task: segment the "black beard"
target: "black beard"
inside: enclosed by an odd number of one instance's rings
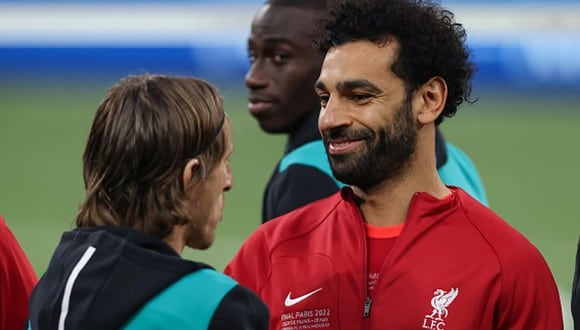
[[[417,126],[413,120],[411,103],[408,99],[396,112],[393,120],[388,127],[383,127],[376,133],[369,129],[363,129],[355,131],[350,131],[344,127],[339,127],[329,132],[325,132],[323,137],[334,176],[339,180],[347,184],[356,186],[362,189],[368,189],[386,181],[390,181],[403,175],[410,162],[411,157],[415,151],[417,140]],[[363,139],[365,147],[353,154],[333,155],[328,153],[328,139],[338,138]]]

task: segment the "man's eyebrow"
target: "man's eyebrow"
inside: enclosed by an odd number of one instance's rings
[[[286,44],[293,44],[292,40],[288,38],[280,36],[274,36],[270,37],[264,37],[262,40],[263,43],[267,45]],[[254,38],[250,37],[247,40],[247,44],[249,45],[253,44],[256,40]]]
[[[281,36],[273,36],[271,37],[264,37],[262,40],[262,44],[265,46],[269,47],[273,47],[279,45],[290,45],[295,47],[296,43],[297,42],[289,38]],[[250,37],[248,40],[248,45],[254,44],[254,40]]]
[[[323,90],[327,90],[326,86],[325,85],[322,81],[318,80],[317,80],[314,85],[315,88],[318,89]]]
[[[291,43],[293,42],[289,39],[284,37],[268,37],[264,39],[264,42],[268,44],[271,43]]]
[[[348,80],[341,82],[337,83],[337,89],[341,91],[357,89],[363,89],[372,93],[382,93],[383,91],[376,85],[369,81],[365,79],[356,79],[352,80]]]

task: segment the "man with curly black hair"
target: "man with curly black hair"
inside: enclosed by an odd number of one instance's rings
[[[257,12],[252,22],[248,43],[249,68],[245,78],[245,84],[249,91],[248,100],[248,109],[264,131],[273,134],[287,134],[288,137],[283,155],[273,172],[264,191],[262,210],[262,221],[265,222],[313,201],[326,197],[338,191],[344,184],[333,177],[317,125],[320,108],[320,104],[314,90],[313,86],[319,74],[324,54],[312,44],[315,27],[315,17],[327,9],[327,0],[268,0]],[[436,143],[435,147],[438,172],[444,183],[460,187],[485,204],[487,199],[481,178],[474,164],[463,151],[445,140],[440,131],[436,129]]]
[[[338,2],[321,22],[319,44],[326,55],[315,87],[322,106],[318,123],[334,176],[350,186],[342,188],[340,192],[287,214],[260,227],[244,244],[225,271],[242,284],[258,293],[268,305],[271,313],[270,329],[299,329],[306,324],[308,328],[343,329],[563,329],[561,302],[553,276],[540,252],[523,236],[492,211],[460,188],[443,184],[437,172],[435,154],[435,128],[444,118],[453,116],[462,102],[471,102],[471,80],[474,70],[465,45],[465,33],[461,24],[455,22],[453,13],[432,2],[416,0],[351,0]]]

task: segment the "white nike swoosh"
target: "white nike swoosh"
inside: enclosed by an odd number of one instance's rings
[[[291,298],[291,294],[292,292],[290,291],[287,296],[284,303],[285,306],[288,307],[292,306],[308,298],[318,292],[322,290],[324,288],[319,288],[306,294],[295,298]]]

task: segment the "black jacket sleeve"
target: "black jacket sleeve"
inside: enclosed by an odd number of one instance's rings
[[[313,167],[299,164],[293,164],[284,171],[274,176],[266,189],[264,197],[263,214],[263,222],[267,221],[287,213],[297,208],[305,205],[311,202],[327,197],[338,191],[339,187],[333,179],[323,172]]]
[[[269,312],[266,306],[261,299],[248,289],[239,285],[237,285],[225,295],[215,312],[210,322],[208,329],[213,330],[263,330],[267,330],[269,326]]]

